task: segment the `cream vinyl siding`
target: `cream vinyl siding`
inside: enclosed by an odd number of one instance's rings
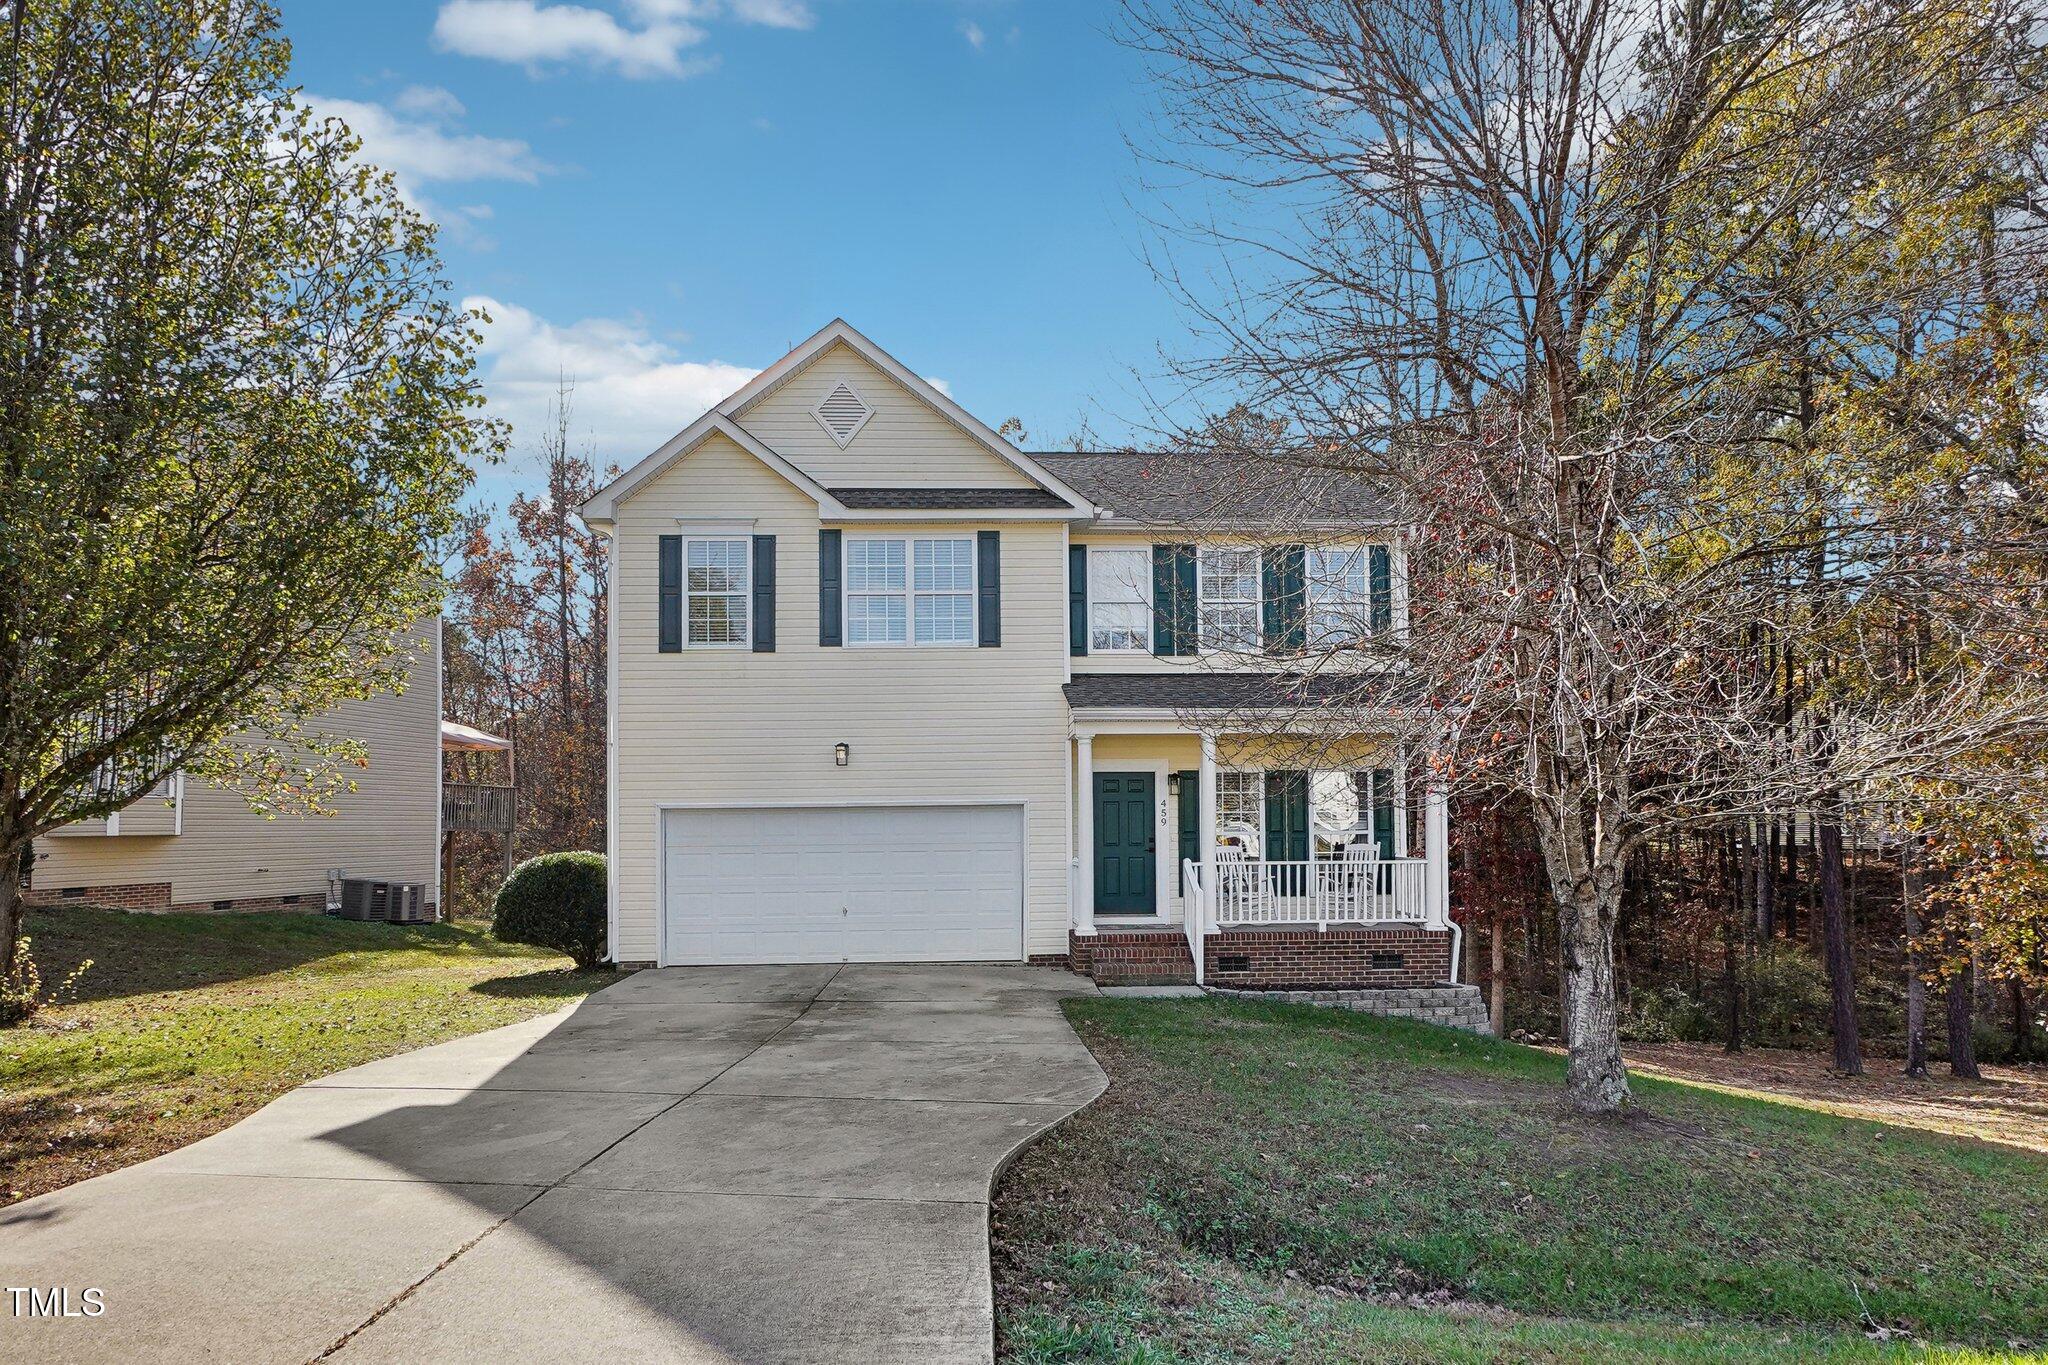
[[[739,425],[825,487],[896,487],[915,486],[1031,488],[1037,484],[844,344],[837,344],[733,416]],[[846,380],[875,412],[843,451],[813,415],[816,404],[842,380]]]
[[[368,748],[369,768],[349,771],[358,790],[335,796],[332,817],[281,815],[269,820],[251,810],[242,795],[187,777],[183,783],[182,834],[170,835],[171,813],[154,796],[121,813],[119,835],[37,838],[34,884],[39,889],[170,882],[173,906],[301,894],[315,910],[324,904],[328,870],[339,866],[350,874],[425,883],[431,900],[438,900],[440,666],[438,623],[423,630],[435,647],[403,693],[346,703],[308,728],[356,738]],[[133,832],[139,826],[160,826],[157,836]]]
[[[818,516],[815,502],[724,437],[715,434],[619,505],[614,528],[615,687],[613,694],[615,961],[644,962],[657,959],[661,807],[1022,804],[1024,813],[1026,952],[1065,951],[1068,771],[1066,767],[1064,525],[1001,524],[1002,647],[819,647],[818,642]],[[658,651],[658,537],[689,523],[733,521],[777,538],[777,652]],[[981,526],[959,523],[895,527],[848,525],[845,534],[972,535]],[[918,469],[925,483],[972,483],[988,477],[936,467],[929,458]],[[854,442],[852,454],[883,434],[879,415]],[[835,767],[832,747],[842,741],[852,748],[849,767]],[[804,410],[801,418],[829,449],[832,443]]]

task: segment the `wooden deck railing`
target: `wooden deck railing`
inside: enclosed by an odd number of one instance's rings
[[[442,830],[505,832],[514,829],[516,810],[516,790],[513,786],[467,783],[444,783],[442,790]]]

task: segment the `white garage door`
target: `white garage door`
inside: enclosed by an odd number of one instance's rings
[[[1022,958],[1022,811],[1016,807],[865,807],[847,808],[672,810],[664,813],[664,962],[671,964],[873,961],[1013,961]]]

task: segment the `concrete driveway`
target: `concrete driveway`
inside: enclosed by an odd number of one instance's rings
[[[828,966],[658,970],[638,973],[562,1013],[344,1071],[286,1095],[233,1128],[177,1152],[0,1211],[0,1285],[101,1290],[102,1314],[55,1319],[18,1316],[0,1295],[0,1359],[278,1361],[970,1361],[990,1358],[992,1326],[986,1203],[993,1174],[1017,1149],[1104,1090],[1107,1080],[1058,1012],[1057,999],[1094,988],[1064,972],[1018,966]]]

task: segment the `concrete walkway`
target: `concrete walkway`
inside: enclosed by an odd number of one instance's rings
[[[0,1359],[90,1361],[727,1361],[987,1361],[993,1340],[986,1203],[993,1174],[1018,1148],[1103,1091],[1107,1080],[1056,1009],[1059,997],[1094,989],[1066,972],[1013,966],[825,966],[644,971],[556,1015],[369,1064],[297,1089],[231,1129],[176,1152],[0,1211],[0,1285],[102,1290],[103,1314],[59,1320],[18,1316],[0,1295]]]

